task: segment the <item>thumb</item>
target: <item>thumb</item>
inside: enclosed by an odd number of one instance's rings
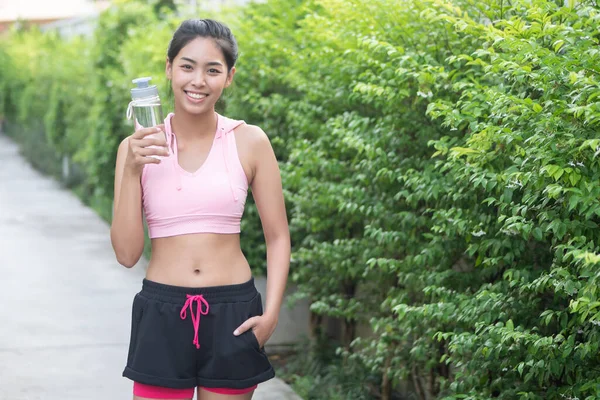
[[[252,317],[247,320],[232,333],[236,336],[238,336],[255,326],[256,322],[256,317]]]

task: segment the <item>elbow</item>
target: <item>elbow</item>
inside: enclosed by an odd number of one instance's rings
[[[127,268],[132,268],[140,259],[142,255],[143,251],[143,242],[139,245],[134,245],[129,241],[124,245],[112,237],[112,244],[116,259],[119,264]]]
[[[143,251],[143,247],[141,250],[125,249],[121,249],[115,248],[115,254],[117,262],[123,266],[127,268],[132,268],[138,262],[141,257]]]
[[[116,253],[116,258],[118,263],[127,268],[131,268],[135,265],[136,265],[140,258],[140,256],[130,255],[126,254],[122,254]]]

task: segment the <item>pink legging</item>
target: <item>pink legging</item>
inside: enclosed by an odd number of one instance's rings
[[[177,389],[142,384],[137,382],[134,382],[133,392],[135,396],[156,399],[189,399],[193,398],[195,388]],[[214,393],[232,395],[249,393],[257,388],[257,384],[252,387],[243,389],[212,388],[203,387],[203,389]]]

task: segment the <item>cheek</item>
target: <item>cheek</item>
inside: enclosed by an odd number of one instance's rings
[[[172,77],[171,85],[173,90],[175,91],[177,89],[181,88],[185,82],[184,76],[181,75],[183,74],[173,74]]]
[[[213,87],[216,89],[222,90],[226,87],[227,81],[226,77],[215,77],[215,78],[212,82]]]

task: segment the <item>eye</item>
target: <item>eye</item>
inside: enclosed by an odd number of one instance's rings
[[[207,72],[211,73],[216,74],[220,73],[220,70],[213,68],[212,68]]]
[[[192,68],[192,66],[188,64],[184,64],[186,65],[182,65],[181,67],[186,70],[191,70]]]

